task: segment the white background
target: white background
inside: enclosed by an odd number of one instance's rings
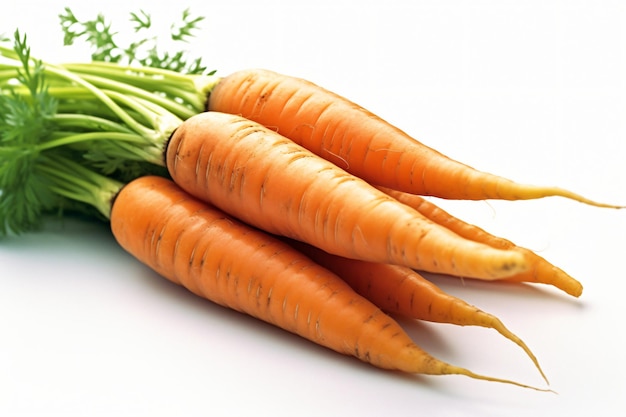
[[[43,232],[0,240],[0,416],[198,416],[202,415],[317,416],[570,416],[615,415],[626,410],[625,274],[626,212],[595,208],[558,198],[524,202],[441,202],[452,213],[536,251],[584,282],[584,295],[577,300],[546,287],[490,284],[437,277],[437,285],[498,316],[535,351],[558,395],[456,377],[408,377],[381,371],[195,297],[145,268],[118,248],[106,226],[69,222],[49,224]],[[559,185],[603,201],[626,204],[626,3],[619,1],[371,1],[317,0],[309,2],[263,1],[90,2],[22,0],[2,9],[0,31],[10,35],[17,26],[29,35],[33,53],[51,61],[75,59],[76,50],[63,49],[57,16],[67,4],[84,19],[101,10],[122,30],[126,29],[128,12],[144,8],[165,26],[186,7],[207,18],[198,37],[189,47],[222,75],[243,67],[264,67],[310,79],[362,104],[432,146],[470,165],[524,182]],[[406,330],[427,350],[441,358],[480,372],[542,386],[541,378],[521,351],[492,331],[403,321]]]

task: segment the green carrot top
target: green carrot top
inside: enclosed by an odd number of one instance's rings
[[[25,35],[15,30],[12,47],[0,42],[0,235],[25,232],[40,227],[43,214],[75,210],[106,217],[115,191],[124,183],[140,175],[151,174],[167,175],[163,165],[163,151],[169,136],[182,121],[205,109],[207,95],[218,79],[197,59],[190,59],[183,50],[172,54],[158,52],[155,38],[141,38],[124,48],[119,46],[109,25],[100,14],[95,20],[80,22],[67,7],[60,18],[66,46],[82,38],[92,45],[92,62],[70,64],[51,64],[33,57]],[[172,25],[172,40],[185,42],[203,18],[193,18],[186,9],[179,24]],[[130,14],[138,34],[151,25],[150,15],[143,12]]]

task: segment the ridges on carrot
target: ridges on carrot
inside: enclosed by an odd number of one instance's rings
[[[445,363],[428,354],[415,344],[397,322],[373,304],[357,294],[340,278],[282,242],[229,216],[217,209],[190,196],[170,180],[160,177],[142,177],[124,186],[115,199],[111,213],[111,229],[118,243],[133,256],[166,278],[211,301],[268,322],[340,353],[354,356],[379,368],[432,375],[458,374],[482,380],[512,384],[527,388],[540,389],[513,381],[476,374],[466,369]]]
[[[496,279],[515,274],[526,268],[526,257],[514,251],[503,251],[465,239],[426,219],[419,213],[313,153],[259,124],[238,116],[215,112],[206,112],[187,119],[173,134],[167,147],[167,167],[174,181],[189,193],[262,230],[306,242],[330,252],[347,257],[377,262],[400,264],[420,270],[485,279]]]
[[[452,159],[416,140],[403,131],[354,103],[309,81],[261,69],[250,69],[235,72],[223,78],[210,92],[207,109],[241,115],[276,130],[315,153],[373,184],[416,194],[452,199],[502,199],[509,200],[532,199],[551,196],[560,196],[596,206],[615,208],[625,207],[597,202],[562,188],[520,184],[498,176],[477,170]]]

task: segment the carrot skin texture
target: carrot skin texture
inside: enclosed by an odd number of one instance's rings
[[[548,187],[520,184],[499,176],[477,170],[467,165],[452,159],[416,140],[403,131],[347,99],[305,80],[262,69],[249,69],[235,72],[223,78],[210,93],[207,106],[208,110],[237,114],[267,126],[370,183],[415,194],[428,195],[451,199],[502,199],[509,200],[532,199],[550,196],[560,196],[597,206],[616,208],[624,207],[599,203],[558,187]]]
[[[261,125],[238,116],[215,112],[205,112],[186,120],[172,135],[166,151],[167,167],[174,181],[189,193],[216,206],[246,223],[271,233],[306,242],[341,256],[377,262],[400,264],[427,271],[486,279],[497,279],[517,273],[526,267],[524,257],[514,251],[502,251],[464,239],[426,219],[419,213],[313,153]]]
[[[114,236],[123,248],[161,275],[202,297],[221,305],[253,316],[344,354],[351,354],[376,366],[395,369],[394,356],[384,353],[384,349],[418,349],[393,320],[385,315],[376,307],[358,295],[336,276],[272,237],[241,223],[217,209],[190,197],[169,180],[158,177],[143,177],[125,186],[116,199],[111,216],[111,226]]]
[[[581,283],[561,269],[555,266],[542,257],[528,249],[518,246],[506,239],[492,235],[479,227],[468,223],[450,214],[433,203],[419,196],[385,188],[379,187],[384,192],[401,202],[415,209],[432,221],[445,227],[462,237],[489,245],[495,248],[506,250],[514,250],[524,255],[528,260],[530,266],[528,270],[503,279],[503,281],[537,283],[551,285],[577,298],[582,294],[583,288]]]
[[[527,388],[535,388],[512,381],[485,376],[439,361],[419,348],[393,319],[355,292],[341,279],[282,242],[243,224],[211,206],[192,198],[171,181],[160,177],[142,177],[126,185],[116,197],[111,214],[111,229],[116,239],[125,250],[163,276],[204,298],[278,326],[341,353],[354,356],[381,368],[434,375],[459,374],[483,380],[513,384]]]
[[[397,323],[377,307],[356,293],[340,278],[279,240],[239,222],[217,209],[190,196],[170,180],[160,177],[146,176],[128,183],[116,197],[111,214],[111,229],[118,243],[133,256],[164,277],[213,302],[255,317],[343,354],[352,355],[379,368],[434,375],[459,374],[478,379],[512,384],[527,388],[536,388],[512,381],[480,375],[434,358],[417,346]]]
[[[336,274],[349,284],[356,292],[367,299],[387,313],[401,315],[412,319],[463,326],[478,326],[493,329],[522,348],[532,361],[546,382],[548,381],[536,357],[524,342],[507,328],[498,318],[477,308],[458,298],[446,293],[434,284],[415,271],[401,266],[368,262],[350,259],[330,254],[310,245],[295,241],[289,241],[289,244],[325,268]]]

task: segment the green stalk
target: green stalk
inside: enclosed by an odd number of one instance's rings
[[[163,165],[162,154],[165,143],[173,131],[183,122],[172,110],[186,118],[195,113],[171,99],[128,85],[91,76],[101,86],[96,86],[85,79],[64,69],[48,65],[44,67],[47,82],[54,86],[46,88],[48,94],[59,100],[59,107],[65,114],[56,114],[50,120],[54,125],[57,132],[67,129],[78,130],[75,135],[68,132],[38,146],[41,151],[55,147],[91,141],[127,142],[119,146],[108,146],[109,158],[142,160],[159,166]],[[30,90],[23,86],[11,87],[12,92],[30,100]],[[16,63],[10,72],[15,79],[18,75],[19,67]],[[131,145],[138,147],[133,149]]]
[[[37,170],[45,175],[49,183],[49,189],[54,193],[67,199],[87,204],[97,209],[106,219],[110,219],[112,204],[115,197],[124,184],[106,177],[86,168],[82,165],[66,157],[55,155],[47,155],[41,157]]]
[[[131,95],[142,99],[151,101],[181,118],[188,118],[199,112],[197,110],[161,95],[152,93],[155,91],[163,91],[162,87],[152,89],[151,83],[136,83],[139,84],[145,84],[140,88],[130,84],[82,73],[80,77],[95,86],[104,90],[113,91],[120,94]],[[177,97],[182,96],[183,92],[179,92]]]
[[[52,120],[59,129],[68,128],[72,128],[106,132],[111,132],[126,133],[136,135],[126,126],[102,117],[87,114],[73,113],[63,113],[54,115]]]
[[[63,67],[81,76],[95,85],[102,88],[110,88],[114,85],[113,89],[129,92],[145,98],[147,93],[157,92],[165,94],[168,98],[158,103],[182,118],[187,118],[196,113],[203,111],[206,107],[207,94],[220,79],[212,75],[202,75],[182,74],[172,71],[157,68],[122,66],[110,63],[93,62],[86,64],[64,64]],[[156,102],[153,95],[149,95],[150,99]]]
[[[45,65],[45,72],[66,79],[71,82],[81,86],[87,89],[96,97],[129,127],[141,135],[147,138],[155,138],[155,132],[138,122],[132,117],[110,97],[100,89],[94,86],[80,77],[66,70],[49,65]]]
[[[109,218],[112,200],[123,184],[139,176],[149,174],[168,175],[164,168],[163,152],[170,135],[184,120],[205,109],[208,93],[220,79],[211,75],[192,75],[164,69],[99,62],[80,64],[52,65],[32,57],[25,37],[16,30],[13,48],[0,45],[0,236],[11,232],[18,233],[36,229],[41,223],[41,214],[64,210],[67,206],[81,210],[91,206],[104,216]],[[166,55],[161,63],[171,63]],[[169,57],[181,59],[177,54]]]
[[[129,143],[145,143],[142,138],[133,133],[119,132],[111,132],[91,131],[89,132],[79,133],[63,132],[53,136],[53,140],[48,140],[37,145],[36,148],[39,151],[45,151],[54,148],[73,145],[80,143],[99,141],[117,141]]]

